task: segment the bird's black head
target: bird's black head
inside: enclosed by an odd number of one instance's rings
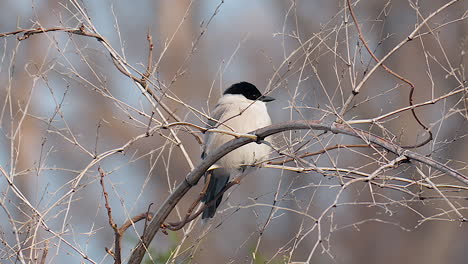
[[[239,94],[250,100],[257,100],[265,102],[267,102],[275,100],[275,98],[269,96],[265,96],[261,94],[259,90],[256,87],[256,86],[248,82],[240,82],[235,84],[234,84],[224,91],[224,95],[229,94]]]

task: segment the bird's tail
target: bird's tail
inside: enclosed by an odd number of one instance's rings
[[[228,170],[222,168],[218,168],[208,172],[212,174],[210,178],[210,181],[207,189],[205,195],[202,200],[205,204],[209,203],[215,199],[222,190],[227,184],[229,180],[230,174]],[[202,219],[212,218],[215,215],[216,211],[222,200],[223,195],[221,194],[212,205],[208,206],[203,212]],[[207,179],[206,174],[205,179]]]

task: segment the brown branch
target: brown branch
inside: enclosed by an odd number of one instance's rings
[[[147,71],[140,76],[142,77],[138,77],[132,74],[128,71],[121,65],[120,61],[111,54],[111,57],[115,67],[123,74],[134,81],[134,82],[138,83],[149,96],[156,101],[157,105],[161,106],[162,109],[177,122],[181,122],[181,118],[180,118],[163,102],[161,98],[157,96],[155,92],[148,86],[149,74],[147,77],[146,75],[151,73],[152,63],[147,66]],[[189,128],[184,128],[184,130],[191,134],[200,145],[202,143],[202,139],[194,131],[187,129]],[[150,42],[149,46],[149,50],[150,50],[149,54],[152,54],[153,46],[152,42],[152,38],[148,34],[148,41]],[[152,55],[149,55],[148,61],[151,59]],[[156,104],[153,105],[156,106]]]
[[[155,203],[150,203],[148,206],[146,213],[147,216],[145,220],[143,232],[143,234],[146,230],[148,222],[152,220],[153,216],[152,212],[151,214],[150,212],[151,206]]]
[[[186,215],[185,216],[181,221],[177,222],[170,222],[161,224],[162,232],[167,235],[168,233],[164,229],[168,229],[172,231],[176,231],[179,230],[185,226],[185,225],[193,220],[200,215],[207,206],[206,204],[203,206],[201,210],[192,215],[192,213],[195,208],[200,202],[204,196],[203,194],[200,194],[198,198],[194,201],[187,211]],[[212,205],[212,201],[211,202],[207,204]]]
[[[376,70],[385,61],[397,51],[404,45],[415,38],[420,29],[431,19],[449,7],[460,1],[461,0],[451,0],[433,12],[429,15],[420,23],[419,23],[411,33],[391,50],[385,54],[385,56],[376,63],[373,67],[353,89],[351,95],[347,98],[345,103],[340,111],[339,116],[343,116],[347,110],[353,99],[355,95],[359,93],[360,90]]]
[[[204,204],[196,213],[192,215],[192,213],[195,208],[199,203],[206,193],[209,183],[211,177],[211,173],[208,173],[208,178],[205,184],[204,188],[197,199],[193,202],[191,206],[187,212],[185,218],[178,222],[170,222],[166,224],[162,224],[162,229],[168,229],[172,231],[176,231],[181,229],[188,223],[189,223],[195,219],[201,214],[202,214],[204,210],[210,206],[214,205],[219,198],[227,191],[232,187],[240,183],[242,176],[239,177],[231,181],[227,184],[223,188],[210,202]]]
[[[189,220],[192,212],[199,203],[203,198],[205,195],[210,183],[212,175],[212,171],[206,173],[205,180],[205,185],[201,192],[200,192],[199,196],[192,204],[189,208],[184,219],[178,223],[174,223],[162,224],[163,228],[166,228],[173,231],[181,229],[187,223],[191,221],[196,218],[199,214],[199,213],[195,214],[195,217],[191,220]],[[164,230],[163,233],[167,234]],[[217,199],[212,199],[214,200],[218,199],[216,198]]]
[[[196,167],[186,176],[185,180],[180,183],[163,203],[157,211],[153,220],[148,226],[140,241],[133,251],[128,263],[133,264],[141,263],[148,247],[165,220],[177,204],[190,189],[197,184],[200,179],[204,174],[215,162],[228,153],[248,143],[257,142],[266,137],[289,130],[316,130],[329,131],[336,134],[342,134],[347,135],[361,139],[367,144],[373,144],[381,147],[399,156],[424,164],[442,172],[455,179],[468,185],[468,177],[462,174],[456,170],[430,158],[415,152],[407,150],[392,142],[363,130],[351,127],[345,124],[329,123],[313,120],[299,120],[275,124],[252,132],[251,134],[256,135],[257,140],[250,137],[242,137],[234,139],[226,143],[209,155]]]
[[[48,249],[49,243],[47,239],[45,243],[45,248],[43,250],[41,257],[41,259],[39,263],[41,264],[45,264],[46,262],[47,257],[49,249],[49,247]]]
[[[123,234],[127,229],[135,223],[140,221],[143,220],[151,221],[153,218],[153,214],[149,212],[145,212],[137,215],[128,220],[118,229],[119,231],[119,233]]]
[[[13,36],[19,34],[24,34],[17,39],[21,41],[27,39],[32,35],[50,32],[65,32],[77,35],[85,36],[94,38],[101,42],[109,52],[115,67],[123,74],[139,84],[148,95],[157,102],[165,112],[175,120],[180,122],[181,118],[176,115],[155,93],[147,84],[147,82],[153,70],[152,57],[154,46],[152,40],[152,38],[149,33],[147,37],[149,44],[149,52],[147,69],[145,73],[140,73],[141,77],[138,77],[132,74],[123,67],[125,63],[115,56],[119,56],[110,48],[111,46],[104,37],[96,33],[87,31],[83,23],[79,28],[67,28],[63,27],[43,28],[42,27],[31,29],[22,29],[10,32],[0,33],[0,37],[4,37]],[[202,141],[199,135],[188,129],[184,128],[189,133],[201,144]]]
[[[114,252],[107,248],[105,248],[106,252],[110,254],[114,259],[115,264],[122,264],[121,252],[122,246],[121,248],[121,243],[124,232],[134,223],[144,219],[151,220],[153,215],[148,213],[143,213],[135,216],[128,220],[127,220],[119,229],[112,216],[112,209],[110,205],[109,200],[108,194],[105,188],[104,182],[104,178],[106,174],[103,169],[99,166],[98,170],[100,174],[100,182],[102,189],[105,201],[105,208],[107,209],[108,219],[109,224],[114,231]]]
[[[40,27],[33,29],[22,29],[10,32],[2,33],[0,33],[0,37],[5,37],[19,34],[23,34],[24,35],[18,37],[18,40],[21,41],[27,39],[31,36],[37,34],[57,31],[70,33],[73,34],[91,37],[95,38],[99,41],[105,41],[105,40],[101,35],[90,32],[85,30],[85,26],[83,24],[78,28],[65,28],[61,27],[45,28]]]
[[[112,209],[110,206],[109,201],[108,194],[106,191],[104,183],[105,172],[99,167],[98,170],[100,174],[100,184],[101,184],[104,197],[105,201],[105,206],[107,210],[109,224],[114,231],[115,240],[114,241],[114,249],[115,251],[112,255],[116,264],[121,264],[121,239],[122,235],[119,231],[119,229],[115,223],[115,222],[112,216]]]
[[[350,0],[347,0],[348,7],[358,33],[359,38],[372,58],[378,63],[380,63],[380,61],[368,45],[368,44],[363,35],[356,16],[352,7]],[[433,139],[433,135],[429,128],[424,124],[422,122],[417,115],[414,108],[411,108],[411,111],[415,119],[420,126],[425,130],[426,130],[429,135],[427,139],[420,143],[414,145],[404,146],[401,147],[409,149],[421,147],[427,144]],[[409,105],[413,107],[413,96],[415,88],[414,84],[410,81],[402,76],[398,74],[385,65],[386,64],[381,63],[380,66],[386,71],[400,80],[404,82],[410,86],[409,99]],[[359,91],[353,92],[356,96]]]
[[[147,79],[150,77],[153,71],[153,54],[154,46],[153,42],[152,37],[149,31],[148,32],[147,36],[148,44],[148,51],[149,49],[148,56],[147,67],[146,71],[143,75],[144,78]]]

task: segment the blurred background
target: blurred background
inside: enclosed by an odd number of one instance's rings
[[[351,121],[376,117],[409,106],[409,86],[381,68],[376,69],[342,114],[343,107],[352,91],[372,69],[375,63],[360,41],[345,0],[282,1],[216,0],[172,1],[0,0],[0,234],[0,263],[111,263],[115,260],[104,249],[113,247],[114,234],[109,222],[98,167],[107,172],[104,180],[115,222],[119,226],[135,215],[155,210],[200,160],[200,132],[179,126],[169,130],[156,128],[162,124],[182,121],[202,126],[225,88],[236,82],[247,80],[278,100],[267,105],[274,123],[290,120],[306,119]],[[301,154],[323,151],[286,164],[291,167],[320,167],[322,172],[294,173],[286,169],[260,168],[228,192],[213,222],[204,227],[197,220],[178,231],[157,234],[144,261],[151,263],[467,263],[468,225],[460,220],[460,215],[468,218],[468,187],[433,169],[415,162],[382,171],[372,183],[359,181],[343,189],[343,183],[368,175],[395,157],[381,149],[352,146],[365,143],[355,138],[318,131],[294,131],[275,135],[275,146],[283,153]],[[416,109],[417,116],[434,134],[433,140],[414,151],[439,161],[468,176],[468,162],[466,78],[468,43],[467,1],[456,1],[439,12],[384,63],[416,86],[412,103],[435,102]],[[407,37],[427,17],[451,1],[364,0],[353,6],[364,37],[377,57],[382,58]],[[428,133],[418,124],[410,111],[402,111],[374,124],[364,123],[354,125],[402,145],[413,145],[428,139]],[[139,221],[124,233],[122,254],[126,262],[143,231],[145,221]],[[120,63],[136,77],[147,71],[149,58],[152,65],[148,85],[160,102],[145,95],[135,82],[115,66]],[[179,221],[202,189],[201,181],[181,201],[168,220]],[[63,32],[82,27],[88,32],[100,34],[105,40]],[[14,31],[33,28],[59,29],[33,35],[23,40],[24,33]],[[287,158],[272,150],[274,162]],[[154,48],[150,58],[148,34],[152,37]],[[109,53],[119,54],[118,63]],[[337,144],[346,146],[328,151]]]

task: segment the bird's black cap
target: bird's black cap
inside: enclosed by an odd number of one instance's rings
[[[256,87],[256,86],[248,82],[240,82],[235,84],[234,84],[224,91],[224,95],[229,94],[240,94],[250,100],[257,100],[265,102],[267,102],[275,100],[275,98],[269,96],[265,96],[261,94],[259,90]]]

